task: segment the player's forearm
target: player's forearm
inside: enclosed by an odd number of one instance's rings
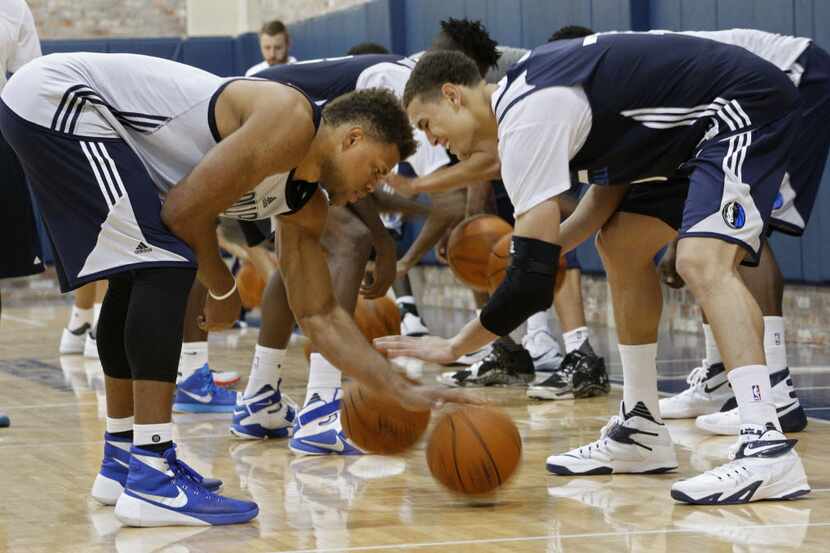
[[[476,318],[465,325],[459,333],[451,339],[451,347],[456,358],[468,353],[479,350],[499,337],[483,327],[478,318]]]
[[[220,257],[216,228],[213,220],[205,216],[187,221],[183,217],[177,216],[175,208],[175,200],[172,208],[167,207],[171,204],[169,197],[162,208],[162,220],[175,235],[186,243],[194,251],[198,266],[197,278],[214,294],[221,295],[230,290],[234,283],[233,277]]]
[[[571,215],[562,223],[559,238],[563,254],[574,249],[600,229],[615,213],[627,190],[628,186],[601,186],[593,185],[585,194]]]
[[[491,189],[490,181],[482,181],[482,182],[472,185],[467,188],[467,193],[465,214],[467,217],[478,214],[483,213],[485,210]]]
[[[433,202],[432,209],[417,237],[404,256],[403,261],[410,265],[414,265],[440,240],[447,230],[454,226],[464,218],[464,191],[450,191],[450,192],[434,194],[432,198]]]
[[[347,206],[353,211],[369,230],[373,236],[381,234],[386,234],[386,230],[381,220],[373,195],[368,195],[359,201]]]
[[[444,191],[466,187],[473,183],[497,179],[500,175],[500,166],[498,158],[484,153],[479,152],[474,154],[468,159],[454,165],[445,167],[430,174],[416,179],[413,186],[418,192],[429,192]]]

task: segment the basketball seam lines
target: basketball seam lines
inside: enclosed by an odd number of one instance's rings
[[[495,461],[487,445],[478,431],[474,426],[465,413],[461,411],[460,415],[461,414],[465,420],[465,422],[476,436],[481,444],[488,457],[489,458],[497,477],[499,487],[502,483],[502,479],[499,470],[498,466]]]
[[[458,459],[456,449],[457,444],[455,426],[452,415],[447,418],[452,432],[452,445],[453,465],[455,469],[456,474],[462,492],[466,493],[466,488],[463,481],[458,464]]]

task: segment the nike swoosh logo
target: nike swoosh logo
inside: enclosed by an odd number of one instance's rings
[[[777,412],[781,412],[786,410],[790,408],[796,404],[798,402],[793,402],[785,406],[777,408]]]
[[[195,356],[199,354],[196,352],[182,352],[182,356],[183,355]]]
[[[179,390],[184,394],[201,403],[207,404],[211,402],[213,398],[213,394],[211,393],[203,396],[189,392],[185,390]]]
[[[117,458],[114,458],[113,456],[113,460],[117,463],[125,468],[129,469],[129,465],[126,463]]]
[[[705,385],[704,388],[705,393],[711,393],[715,391],[726,384],[727,384],[728,381],[724,381],[716,386],[710,388],[708,384]]]
[[[187,503],[188,499],[186,494],[179,486],[175,486],[178,492],[177,496],[173,497],[162,496],[151,494],[147,494],[131,489],[130,492],[135,495],[143,499],[174,508],[183,508]]]
[[[333,451],[340,452],[344,451],[344,445],[341,439],[338,437],[334,444],[330,443],[322,443],[307,439],[299,438],[299,440],[306,444],[321,448],[328,449]]]

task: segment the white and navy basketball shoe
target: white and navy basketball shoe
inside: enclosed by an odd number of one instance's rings
[[[721,411],[730,400],[734,401],[734,395],[728,382],[725,369],[722,363],[709,364],[705,358],[700,365],[691,371],[687,378],[689,388],[671,397],[660,399],[661,416],[665,419],[679,419],[692,418]]]
[[[237,392],[217,386],[207,365],[203,366],[177,385],[173,410],[179,412],[201,413],[212,412],[233,412],[237,402]]]
[[[547,400],[556,400],[579,399],[608,394],[610,390],[610,382],[603,358],[596,355],[587,339],[579,348],[567,354],[554,372],[548,374],[547,378],[528,387],[527,396],[532,399]]]
[[[92,359],[99,359],[99,355],[97,347],[96,329],[93,328],[87,332],[85,336],[85,340],[83,348],[83,353],[84,357]]]
[[[100,470],[94,482],[91,493],[92,497],[104,505],[115,505],[123,491],[128,477],[132,439],[105,433],[105,441],[104,454]],[[215,492],[219,490],[223,485],[222,480],[204,477],[188,466],[179,461],[184,468],[187,475],[197,483],[209,490]]]
[[[536,374],[536,380],[545,379],[560,366],[564,357],[562,353],[558,342],[548,330],[543,328],[535,331],[526,333],[522,340],[522,346],[527,350],[531,357]]]
[[[76,329],[72,330],[67,327],[63,329],[59,346],[59,353],[63,355],[84,353],[86,337],[90,329],[90,323],[85,323]]]
[[[480,362],[488,355],[492,352],[493,344],[490,344],[480,349],[463,355],[453,362],[446,365],[448,366],[470,366]]]
[[[630,473],[654,474],[667,472],[677,468],[678,464],[670,434],[665,425],[656,421],[643,403],[639,401],[632,410],[626,413],[624,404],[621,402],[620,414],[611,418],[601,431],[600,439],[596,441],[562,454],[548,457],[546,463],[547,471],[559,475],[592,475]]]
[[[191,469],[176,458],[175,446],[160,454],[133,446],[131,450],[129,473],[124,491],[116,503],[114,514],[125,525],[143,527],[221,525],[247,522],[259,514],[258,506],[254,502],[228,498],[211,492],[193,478]]]
[[[770,423],[765,426],[745,425],[741,427],[740,444],[731,461],[695,477],[677,482],[671,487],[671,496],[677,501],[693,504],[711,505],[748,503],[754,501],[778,499],[794,499],[809,493],[810,489],[801,460],[794,448],[797,440],[790,440]]]
[[[239,395],[234,411],[233,422],[230,428],[231,433],[241,439],[256,439],[283,438],[288,436],[296,416],[296,408],[290,400],[281,394],[278,382],[276,390],[270,385],[262,386],[254,395],[247,397]]]
[[[790,373],[787,368],[770,375],[772,396],[776,409],[782,431],[786,433],[794,433],[803,431],[809,422],[797,396]],[[725,410],[697,417],[695,424],[700,429],[713,434],[734,436],[739,432],[741,424],[736,401],[734,397],[724,406]]]
[[[400,332],[402,336],[419,337],[426,336],[431,333],[419,315],[414,314],[410,312],[403,312],[400,325]]]
[[[533,381],[535,374],[532,360],[529,353],[521,346],[499,342],[495,342],[490,353],[480,361],[464,369],[445,372],[437,376],[437,380],[443,384],[454,387],[491,386],[526,386]]]
[[[305,455],[363,455],[362,451],[349,441],[343,432],[339,414],[342,394],[342,390],[338,387],[331,401],[324,400],[317,394],[313,394],[309,401],[298,413],[293,426],[289,447],[294,453]]]

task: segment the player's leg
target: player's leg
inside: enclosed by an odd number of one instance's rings
[[[104,280],[94,283],[93,316],[91,329],[86,333],[83,351],[84,356],[88,358],[98,358],[97,339],[97,325],[102,306],[107,290],[108,285],[107,281]]]
[[[67,325],[63,330],[59,347],[59,353],[66,354],[82,353],[84,349],[85,337],[92,327],[93,321],[93,306],[95,298],[96,283],[89,283],[79,288],[75,293],[73,305]]]
[[[720,140],[716,137],[703,144],[696,157],[696,166],[690,178],[690,186],[677,253],[677,269],[705,313],[713,330],[737,403],[740,420],[740,436],[734,461],[693,478],[675,483],[672,488],[673,498],[690,503],[743,503],[756,500],[790,498],[809,493],[809,487],[800,458],[794,449],[795,441],[789,440],[782,433],[773,398],[763,344],[763,313],[738,274],[738,266],[747,255],[757,259],[762,246],[762,233],[769,216],[788,162],[793,139],[797,131],[796,112],[783,110],[779,119]],[[741,110],[742,118],[751,120],[754,115]],[[727,474],[740,474],[741,478],[723,478]]]
[[[657,396],[656,343],[662,304],[660,284],[653,263],[653,256],[676,235],[672,228],[655,217],[620,211],[608,221],[597,237],[597,245],[607,273],[617,330],[624,377],[623,399],[619,416],[614,417],[602,431],[598,441],[560,455],[553,455],[547,459],[547,470],[559,475],[580,474],[641,473],[664,472],[678,467],[671,438],[660,418]]]

